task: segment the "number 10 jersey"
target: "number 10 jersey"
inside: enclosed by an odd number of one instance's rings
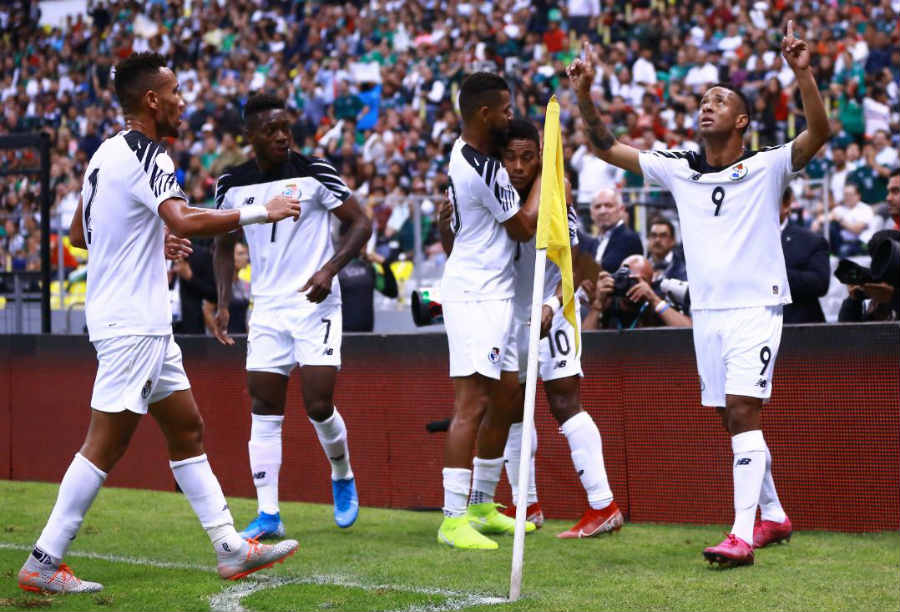
[[[741,308],[790,304],[791,298],[781,241],[780,204],[793,172],[791,158],[792,142],[782,146],[747,153],[730,165],[719,168],[709,166],[702,154],[677,151],[646,151],[639,154],[640,167],[649,183],[659,185],[672,193],[678,211],[693,310]]]

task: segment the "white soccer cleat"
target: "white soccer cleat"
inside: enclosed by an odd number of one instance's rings
[[[98,592],[103,589],[103,584],[82,580],[75,576],[70,567],[64,563],[60,563],[58,566],[41,563],[29,556],[29,560],[22,567],[18,575],[18,585],[20,589],[33,592],[62,593],[83,593]]]
[[[232,553],[218,553],[218,574],[225,580],[238,580],[257,571],[270,567],[277,563],[281,563],[288,557],[295,553],[299,545],[298,541],[291,539],[282,541],[273,545],[261,544],[255,539],[247,539],[239,550]]]

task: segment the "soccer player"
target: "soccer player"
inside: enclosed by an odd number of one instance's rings
[[[444,518],[437,535],[438,542],[458,549],[498,549],[498,543],[482,534],[512,534],[515,522],[499,512],[493,498],[503,465],[503,450],[511,421],[508,403],[499,398],[501,371],[517,379],[518,366],[512,335],[513,296],[515,287],[514,259],[517,241],[528,241],[536,230],[539,184],[537,180],[524,207],[520,207],[520,199],[498,157],[512,117],[509,87],[502,77],[482,71],[468,76],[461,86],[459,102],[463,123],[462,135],[453,145],[449,164],[451,221],[454,244],[443,274],[441,292],[449,349],[450,374],[454,387],[454,410],[446,439],[443,475],[444,493]],[[472,453],[477,441],[477,453],[473,466]],[[528,532],[535,529],[534,523],[526,523]],[[472,494],[467,508],[471,478]]]
[[[780,237],[779,204],[791,175],[803,168],[830,136],[828,119],[811,70],[809,45],[793,35],[793,23],[789,20],[781,51],[796,76],[808,128],[785,145],[752,152],[744,148],[744,133],[750,120],[748,103],[741,92],[724,84],[707,89],[700,104],[698,125],[704,152],[640,151],[617,141],[603,122],[589,95],[597,61],[590,48],[567,68],[577,92],[579,108],[595,153],[606,161],[639,175],[669,190],[674,196],[681,224],[692,299],[694,340],[703,405],[716,408],[732,440],[735,522],[726,540],[703,551],[707,560],[728,567],[754,563],[753,549],[791,537],[791,524],[778,499],[772,476],[772,460],[760,426],[762,402],[770,397],[772,373],[781,338],[783,305],[791,301]],[[757,505],[761,506],[761,522],[754,527]]]
[[[573,463],[588,497],[589,508],[574,526],[558,535],[562,539],[589,537],[618,530],[625,521],[611,492],[604,464],[601,435],[591,416],[582,409],[580,399],[581,357],[580,340],[576,351],[576,337],[580,337],[580,322],[575,329],[565,317],[557,294],[561,281],[560,269],[548,259],[544,279],[542,315],[542,339],[539,346],[539,374],[543,382],[550,409],[569,445]],[[536,250],[534,238],[520,244],[515,263],[517,278],[514,299],[514,332],[518,358],[518,379],[502,379],[513,384],[505,388],[504,397],[516,398],[516,421],[511,425],[504,452],[505,465],[513,496],[513,505],[521,503],[523,499],[518,490],[524,387],[528,359],[529,329]],[[502,162],[514,187],[523,198],[527,196],[538,174],[541,164],[539,132],[533,124],[524,120],[512,120],[508,137],[502,153]],[[538,526],[543,523],[543,515],[539,505],[535,483],[534,458],[538,439],[533,429],[531,478],[525,501],[528,505],[528,519]],[[573,241],[573,249],[577,248],[577,225],[573,210],[569,209],[570,234]],[[514,517],[515,507],[507,509],[506,515]]]
[[[184,105],[175,76],[160,55],[140,52],[117,64],[113,83],[126,120],[126,129],[105,141],[89,161],[79,204],[71,226],[72,243],[89,251],[86,309],[89,338],[97,350],[98,368],[91,400],[91,419],[86,439],[62,479],[54,509],[33,550],[18,575],[19,586],[24,590],[62,593],[100,591],[103,585],[78,579],[62,561],[105,477],[124,453],[143,415],[149,413],[156,419],[167,442],[172,473],[211,539],[217,558],[220,577],[235,580],[281,560],[295,552],[298,543],[291,539],[272,546],[244,540],[236,531],[225,498],[205,454],[202,440],[204,425],[182,365],[181,351],[173,338],[163,246],[165,225],[180,237],[230,231],[242,226],[299,216],[298,200],[278,197],[247,211],[216,211],[190,207],[174,175],[175,165],[159,140],[176,137]]]
[[[346,426],[333,401],[342,337],[341,299],[338,273],[360,250],[371,235],[371,223],[332,165],[320,158],[302,156],[291,149],[291,120],[281,99],[264,93],[250,97],[245,108],[245,130],[256,157],[240,165],[226,169],[217,182],[215,201],[219,209],[241,210],[281,194],[301,200],[303,213],[293,221],[244,228],[253,267],[251,291],[254,306],[248,327],[247,382],[252,401],[249,452],[251,472],[257,491],[258,515],[241,534],[253,538],[283,537],[284,531],[278,504],[278,478],[282,460],[282,428],[289,375],[299,364],[304,406],[330,464],[335,523],[343,529],[353,524],[358,514],[358,497],[349,457]],[[223,234],[216,238],[215,263],[218,293],[215,336],[224,344],[234,344],[227,334],[234,262],[235,234]],[[332,215],[349,227],[336,251],[332,243]]]

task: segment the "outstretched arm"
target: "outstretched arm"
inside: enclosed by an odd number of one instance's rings
[[[795,74],[808,127],[794,140],[792,148],[792,170],[799,171],[809,162],[830,137],[830,126],[824,105],[810,67],[811,51],[806,41],[796,38],[793,31],[793,20],[788,20],[786,35],[782,42],[782,52],[785,59]]]
[[[595,74],[596,56],[591,44],[585,43],[583,49],[583,57],[575,59],[567,68],[567,74],[575,87],[578,104],[592,150],[598,157],[611,164],[639,175],[643,174],[639,162],[639,150],[619,142],[603,122],[598,111],[591,98],[590,93]]]

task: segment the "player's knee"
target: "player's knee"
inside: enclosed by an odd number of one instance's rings
[[[758,414],[758,407],[748,402],[736,402],[728,405],[725,411],[726,417],[726,429],[733,435],[755,428]]]
[[[251,390],[251,413],[259,415],[284,415],[284,407],[283,403],[273,401],[270,399],[255,393]]]
[[[203,419],[198,411],[195,414],[181,422],[176,430],[170,432],[168,441],[170,449],[174,455],[181,457],[192,457],[203,453],[203,440],[205,429],[205,424]]]
[[[548,397],[548,403],[552,414],[559,425],[563,424],[576,414],[581,411],[580,399],[577,395],[565,395]]]
[[[310,419],[319,422],[325,421],[333,415],[334,411],[334,405],[330,398],[324,398],[305,402],[306,411]]]

